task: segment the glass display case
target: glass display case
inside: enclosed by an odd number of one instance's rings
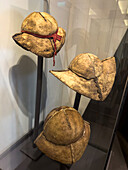
[[[127,54],[128,52],[128,35],[127,28],[128,24],[127,15],[127,10],[128,2],[125,6],[120,0],[98,0],[94,1],[86,0],[41,0],[33,1],[26,0],[18,1],[12,0],[0,1],[1,16],[1,29],[0,33],[1,37],[0,44],[0,54],[1,58],[0,67],[0,95],[1,93],[0,104],[0,168],[4,170],[24,170],[33,170],[37,169],[54,170],[69,170],[85,170],[102,170],[108,168],[108,164],[112,153],[112,147],[117,127],[122,111],[124,102],[127,94],[128,58]],[[33,141],[33,129],[35,125],[35,104],[41,96],[41,105],[37,112],[40,112],[38,126],[38,133],[42,130],[43,124],[46,117],[51,110],[60,106],[67,106],[76,108],[83,118],[90,123],[91,131],[90,139],[87,147],[81,159],[72,165],[65,165],[59,162],[52,160],[42,153],[40,153],[37,159],[33,161],[32,157],[22,153],[24,147],[28,148],[31,141]],[[114,84],[110,93],[104,101],[97,101],[86,97],[76,92],[68,87],[49,73],[49,70],[66,70],[74,57],[82,53],[91,53],[96,55],[101,60],[114,56],[116,61],[116,75]],[[42,84],[41,86],[42,90],[36,99],[36,78],[39,59],[36,55],[17,46],[12,39],[13,35],[21,31],[21,24],[26,17],[34,11],[42,12],[46,12],[52,15],[58,21],[58,26],[63,28],[66,32],[65,43],[55,58],[55,65],[53,68],[53,58],[43,58],[41,71]],[[30,147],[31,153],[37,154]]]

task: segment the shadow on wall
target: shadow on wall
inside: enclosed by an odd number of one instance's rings
[[[12,92],[19,107],[24,114],[25,115],[29,118],[29,129],[33,128],[32,127],[32,121],[34,117],[35,113],[35,109],[36,91],[36,80],[37,68],[35,63],[32,59],[25,55],[22,55],[17,64],[10,68],[9,73],[9,79],[12,91]],[[45,93],[47,92],[46,85],[46,78],[43,72],[43,80],[42,85],[43,83],[42,91],[43,94],[42,95],[41,108],[40,113],[45,107],[45,103],[47,94]],[[45,89],[45,92],[44,90],[43,89]],[[44,91],[44,93],[43,92]]]

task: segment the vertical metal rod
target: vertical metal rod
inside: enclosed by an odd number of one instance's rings
[[[61,162],[60,166],[60,170],[70,170],[70,169],[72,165],[62,164]]]
[[[36,92],[36,96],[35,111],[35,119],[34,126],[33,137],[33,142],[34,142],[34,140],[35,140],[38,135],[39,120],[40,112],[41,95],[42,85],[42,81],[43,65],[43,57],[39,56],[38,56],[37,71],[37,79]],[[33,144],[33,147],[37,147],[34,145],[34,143]]]
[[[77,111],[78,110],[80,102],[81,96],[82,95],[77,92],[76,95],[74,104],[73,109],[74,107]]]

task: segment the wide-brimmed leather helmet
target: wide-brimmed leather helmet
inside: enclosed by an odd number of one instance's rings
[[[115,79],[116,70],[116,66],[115,57],[110,57],[103,60],[101,60],[96,56],[92,54],[88,53],[84,53],[86,54],[80,54],[73,59],[70,64],[67,70],[54,70],[50,71],[52,74],[69,87],[79,93],[85,96],[95,100],[103,101],[107,97],[111,90]]]
[[[65,36],[66,34],[64,29],[60,27],[58,27],[57,21],[49,14],[45,12],[34,12],[32,13],[26,17],[21,26],[21,32],[14,35],[13,38],[17,44],[26,50],[30,51],[35,54],[39,56],[45,57],[47,58],[55,56],[59,50],[60,50],[63,45],[65,41]]]
[[[45,119],[43,131],[41,133],[37,138],[35,141],[35,143],[40,150],[45,154],[52,159],[60,162],[64,164],[71,164],[75,162],[80,159],[84,152],[89,140],[90,134],[90,126],[88,122],[83,120],[79,112],[73,108],[71,107],[66,106],[62,106],[52,110]]]

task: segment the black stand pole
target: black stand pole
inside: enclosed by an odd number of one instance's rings
[[[41,95],[42,85],[42,81],[43,65],[43,57],[39,56],[38,57],[37,72],[37,79],[36,94],[36,98],[35,113],[35,121],[34,125],[33,136],[32,141],[31,141],[24,146],[21,150],[22,152],[31,158],[31,159],[36,160],[42,155],[42,152],[38,150],[38,149],[34,143],[34,141],[38,135],[39,121],[40,111]]]
[[[69,165],[63,164],[61,162],[60,166],[60,170],[70,170],[70,169],[72,165],[73,164]]]
[[[33,142],[34,144],[34,140],[37,138],[38,134],[39,123],[40,109],[41,97],[42,83],[42,77],[43,69],[42,71],[43,67],[43,57],[38,56],[38,60],[37,71],[37,80],[36,95],[36,99],[35,114],[35,121],[34,125],[33,138]],[[36,147],[35,144],[32,146]]]
[[[77,110],[78,110],[81,97],[81,93],[80,95],[77,91],[76,95],[74,105],[73,107]]]
[[[81,93],[80,95],[77,91],[74,104],[73,109],[74,107],[77,111],[78,110],[80,102],[81,97]],[[71,163],[71,165],[63,164],[61,162],[60,166],[60,170],[70,170],[70,169],[72,165]]]

